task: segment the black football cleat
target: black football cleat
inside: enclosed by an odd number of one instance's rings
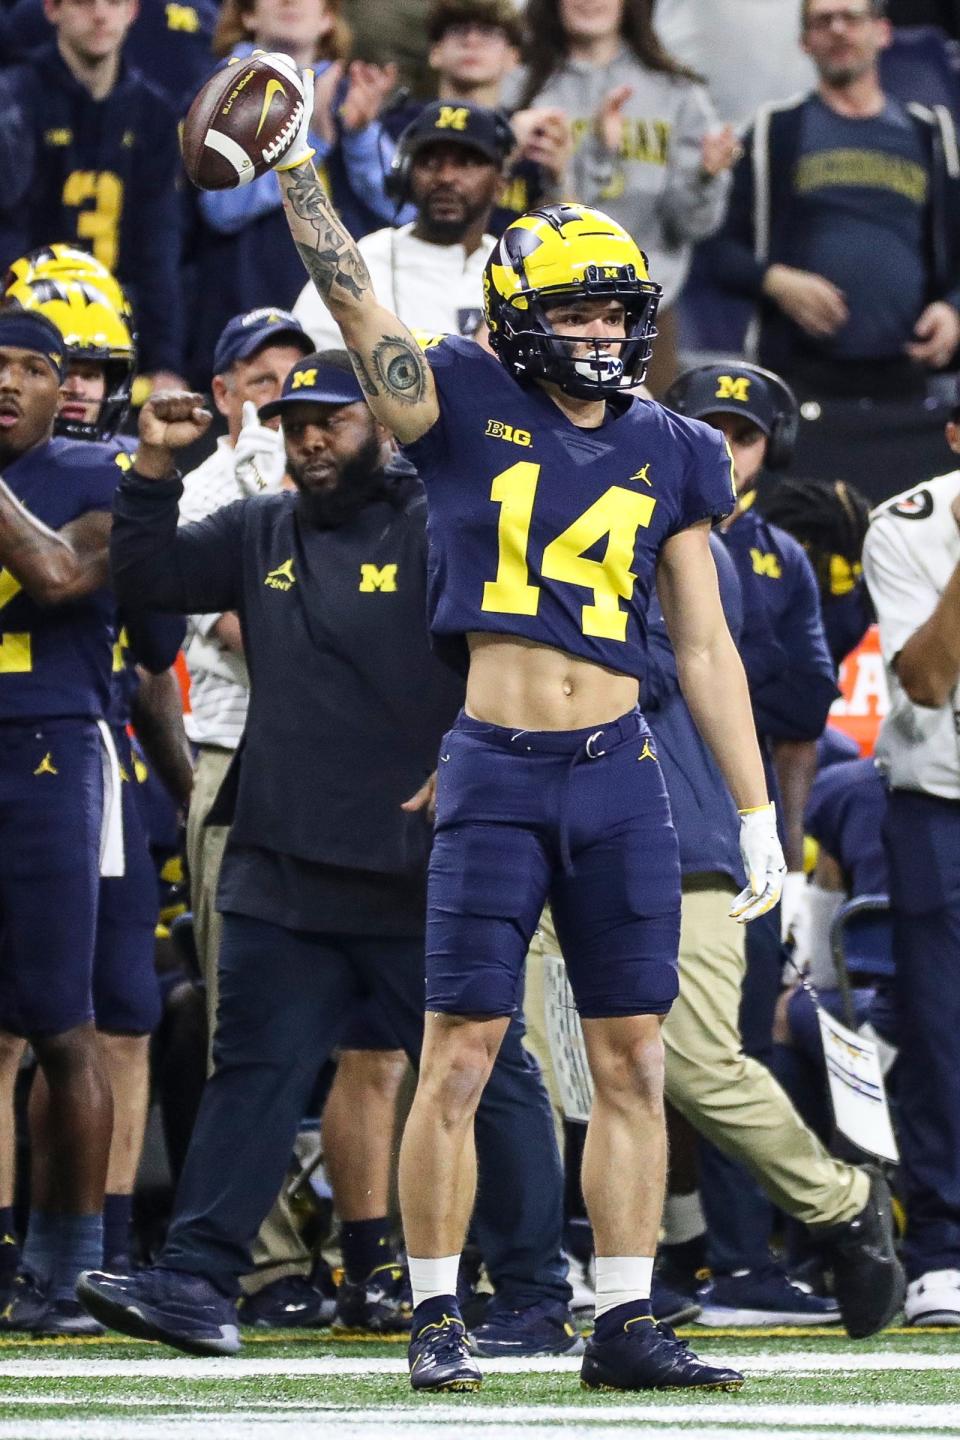
[[[863,1166],[870,1178],[870,1189],[867,1203],[862,1211],[850,1221],[825,1228],[811,1227],[815,1238],[825,1246],[827,1260],[833,1271],[833,1286],[844,1326],[851,1338],[865,1338],[884,1328],[902,1309],[906,1293],[906,1277],[896,1254],[891,1197],[889,1187],[881,1171],[873,1166]]]
[[[581,1370],[582,1388],[623,1391],[658,1389],[706,1389],[726,1391],[739,1390],[745,1381],[743,1375],[730,1368],[712,1366],[702,1361],[664,1324],[655,1322],[651,1316],[641,1316],[629,1321],[609,1338],[599,1339],[594,1335],[587,1343]]]
[[[428,1391],[469,1392],[480,1388],[482,1377],[479,1367],[469,1352],[464,1323],[458,1316],[444,1314],[439,1321],[424,1324],[411,1339],[408,1351],[411,1386],[415,1391]]]
[[[335,1334],[361,1332],[380,1334],[396,1334],[410,1332],[413,1311],[410,1284],[405,1264],[399,1259],[378,1266],[361,1282],[351,1282],[345,1277],[338,1288],[333,1328]]]

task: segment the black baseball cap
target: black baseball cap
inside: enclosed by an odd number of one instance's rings
[[[307,355],[293,367],[284,380],[281,397],[261,407],[258,413],[261,422],[282,414],[293,405],[303,403],[314,403],[330,405],[346,405],[365,401],[365,396],[352,370],[344,369],[325,361],[321,352],[315,352]]]
[[[435,101],[429,103],[404,131],[399,143],[403,151],[412,158],[428,145],[438,143],[455,143],[480,151],[491,163],[500,165],[518,142],[504,111],[466,101],[455,102]]]
[[[783,381],[757,366],[732,360],[696,367],[681,374],[671,385],[663,398],[663,405],[684,415],[697,419],[716,414],[734,414],[748,419],[769,437],[777,420],[783,413],[786,387]]]
[[[213,362],[213,374],[222,375],[237,361],[247,359],[268,344],[278,344],[284,341],[299,346],[305,355],[311,351],[313,342],[299,321],[291,312],[281,309],[259,308],[233,317],[224,328],[216,344]]]

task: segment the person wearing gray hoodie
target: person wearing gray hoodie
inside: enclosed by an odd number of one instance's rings
[[[502,101],[511,109],[536,105],[561,107],[572,121],[575,149],[569,176],[569,198],[601,208],[623,225],[648,255],[651,272],[665,291],[658,316],[660,335],[647,383],[656,396],[677,372],[675,329],[671,309],[686,276],[692,244],[716,231],[722,221],[729,189],[729,171],[740,150],[732,127],[719,128],[704,82],[668,54],[653,30],[651,0],[528,0],[525,13],[527,65],[505,80]]]

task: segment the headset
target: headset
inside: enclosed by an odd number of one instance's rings
[[[800,422],[800,408],[794,392],[782,378],[773,372],[741,360],[696,366],[682,373],[673,383],[663,398],[663,404],[681,414],[691,414],[690,393],[698,388],[701,381],[717,382],[721,376],[743,377],[762,380],[768,392],[774,411],[770,425],[764,469],[779,470],[788,468],[793,456]],[[700,415],[711,412],[698,403],[697,408]],[[746,404],[743,413],[755,420]],[[732,409],[725,405],[719,409]]]
[[[401,133],[397,140],[396,149],[389,168],[384,177],[384,190],[387,197],[395,202],[398,208],[411,199],[410,188],[411,173],[414,156],[409,147],[412,140],[421,136],[419,115]],[[502,110],[494,109],[494,140],[501,153],[501,164],[517,144],[516,136],[507,116]],[[441,141],[444,137],[441,131],[436,138]]]

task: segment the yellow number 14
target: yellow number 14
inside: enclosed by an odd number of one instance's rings
[[[594,602],[581,607],[581,629],[586,636],[625,641],[628,615],[620,606],[620,599],[630,600],[636,577],[631,570],[638,528],[648,528],[656,505],[655,497],[639,494],[620,486],[612,486],[544,549],[541,570],[544,578],[592,590]],[[501,507],[498,525],[498,563],[496,580],[485,582],[482,604],[484,611],[533,616],[538,610],[540,587],[529,582],[527,548],[541,465],[522,460],[494,477],[490,499]],[[603,560],[589,559],[585,553],[607,536]]]

